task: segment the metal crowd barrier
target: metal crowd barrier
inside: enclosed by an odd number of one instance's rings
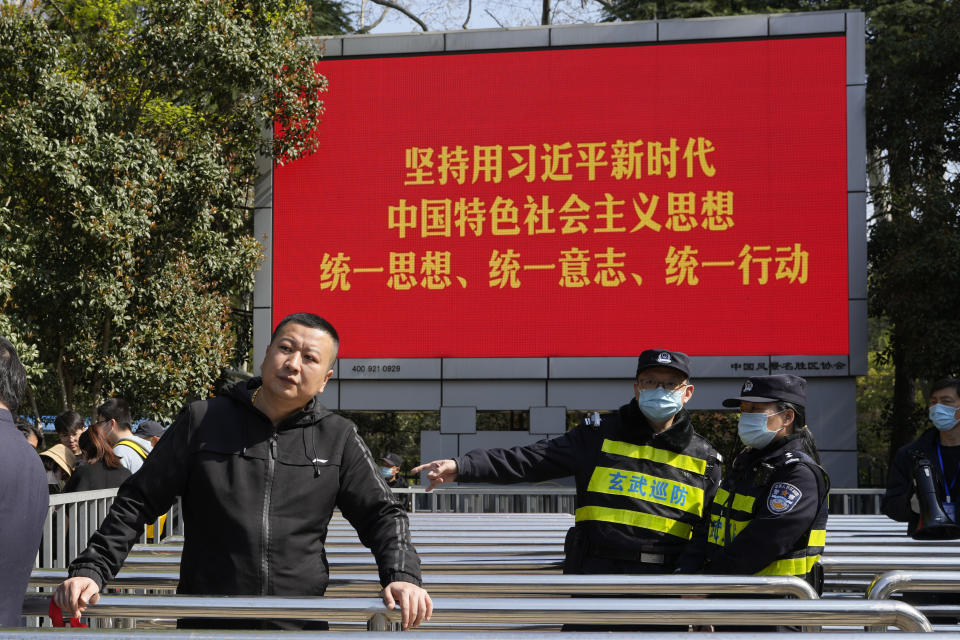
[[[746,597],[760,595],[791,596],[800,599],[814,600],[818,598],[814,589],[804,580],[788,576],[716,576],[694,575],[547,575],[431,574],[424,574],[424,585],[433,596],[466,597],[494,595],[522,597],[556,595],[618,595],[622,594],[666,596],[673,595],[717,595]],[[377,573],[331,574],[327,595],[356,597],[369,596],[381,590]],[[121,570],[109,586],[115,589],[175,589],[179,577],[178,573],[140,572]],[[64,570],[33,570],[30,586],[41,587],[55,587],[67,577]]]
[[[635,640],[639,638],[647,640],[692,640],[688,632],[603,632],[520,632],[500,631],[496,632],[470,631],[469,640]],[[135,636],[136,640],[277,640],[277,632],[238,631],[172,630],[138,630]],[[0,629],[0,640],[119,640],[130,636],[120,636],[114,631],[102,631],[95,629],[58,629],[30,630],[22,629],[8,630]],[[771,640],[771,634],[763,632],[705,632],[695,635],[696,640]],[[404,631],[404,640],[465,640],[464,632],[421,631]],[[356,632],[342,632],[334,631],[312,632],[298,632],[290,637],[299,640],[357,640]],[[861,632],[825,633],[816,634],[816,640],[875,640],[877,635]],[[396,640],[397,636],[393,633],[383,632],[369,632],[362,635],[363,640]],[[797,632],[781,632],[776,634],[776,640],[798,640],[802,637],[808,639],[810,635]],[[930,636],[923,633],[898,633],[897,640],[929,640]],[[960,633],[946,633],[938,632],[936,638],[943,640],[960,640]]]
[[[102,490],[50,495],[48,511],[44,525],[41,545],[34,566],[43,567],[66,567],[73,558],[85,548],[90,537],[97,529],[109,510],[117,493],[116,489]],[[161,537],[183,534],[183,525],[178,502],[164,521],[164,529],[154,525],[154,542],[160,542]],[[141,538],[142,542],[147,542],[147,535],[145,531]]]
[[[879,576],[868,589],[866,597],[873,600],[887,599],[895,593],[910,591],[943,592],[960,592],[960,571],[889,571]]]
[[[901,602],[866,600],[845,601],[779,600],[773,608],[767,599],[698,599],[695,604],[686,599],[651,598],[647,599],[599,598],[573,599],[543,598],[433,598],[434,610],[431,622],[423,624],[425,630],[446,625],[481,624],[508,625],[619,624],[775,626],[780,625],[819,625],[894,626],[908,632],[931,632],[932,628],[926,618],[914,608]],[[371,630],[385,630],[398,620],[398,612],[386,610],[378,598],[197,597],[193,596],[103,596],[98,604],[89,606],[86,615],[92,617],[133,618],[179,618],[310,619],[334,622],[355,622],[364,618]],[[28,596],[24,604],[24,615],[45,615],[48,600],[46,596]]]

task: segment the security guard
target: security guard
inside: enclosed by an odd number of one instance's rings
[[[428,471],[429,490],[439,484],[453,481],[510,483],[543,481],[573,475],[577,483],[576,524],[567,535],[565,573],[672,573],[695,529],[706,529],[705,515],[720,482],[720,457],[711,444],[694,432],[685,406],[695,390],[689,379],[689,360],[686,354],[655,348],[640,354],[634,386],[635,398],[615,412],[602,416],[596,413],[564,435],[525,446],[508,449],[473,450],[454,460],[438,460],[416,467],[413,472]]]
[[[743,384],[740,396],[723,401],[726,407],[740,406],[738,432],[745,449],[738,454],[711,507],[710,524],[706,537],[707,562],[703,573],[719,574],[792,575],[806,578],[818,591],[822,589],[822,571],[818,562],[825,542],[829,478],[820,464],[814,440],[805,424],[806,380],[790,375],[751,377]]]

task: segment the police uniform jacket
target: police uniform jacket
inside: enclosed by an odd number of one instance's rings
[[[704,516],[719,484],[721,473],[719,455],[709,443],[693,431],[688,412],[684,408],[676,415],[670,428],[660,433],[653,432],[634,399],[614,413],[590,419],[559,437],[509,449],[480,449],[471,451],[457,459],[459,480],[465,482],[536,482],[573,475],[576,482],[576,532],[582,543],[584,556],[638,561],[654,557],[661,571],[672,571],[674,562],[689,541],[695,528],[705,526]]]
[[[929,461],[938,498],[942,504],[946,497],[946,490],[942,471],[938,462],[939,431],[935,428],[930,428],[916,440],[898,450],[889,471],[886,492],[881,504],[882,512],[894,520],[908,522],[908,533],[912,536],[919,522],[919,515],[912,510],[910,504],[914,491],[913,471],[915,463],[915,453],[920,453]],[[953,493],[959,493],[960,482]],[[953,495],[954,502],[960,495]]]
[[[749,448],[737,456],[722,484],[712,505],[705,546],[707,558],[705,573],[724,574],[792,575],[808,578],[824,547],[829,481],[825,472],[804,449],[804,434],[796,433],[775,441],[762,450]]]

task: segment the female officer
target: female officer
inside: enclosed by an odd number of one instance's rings
[[[772,375],[750,378],[743,384],[740,396],[723,401],[726,407],[740,406],[738,431],[745,448],[737,455],[712,504],[709,527],[706,533],[706,573],[727,574],[788,575],[804,577],[820,592],[822,585],[819,559],[824,545],[829,479],[821,466],[813,437],[805,424],[806,380],[792,375]]]

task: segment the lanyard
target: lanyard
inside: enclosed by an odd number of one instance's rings
[[[952,491],[957,482],[958,476],[960,476],[960,472],[956,469],[953,477],[953,481],[947,486],[947,478],[942,458],[940,441],[937,441],[937,450],[938,458],[946,490],[946,499],[948,502],[952,501],[951,498]]]

